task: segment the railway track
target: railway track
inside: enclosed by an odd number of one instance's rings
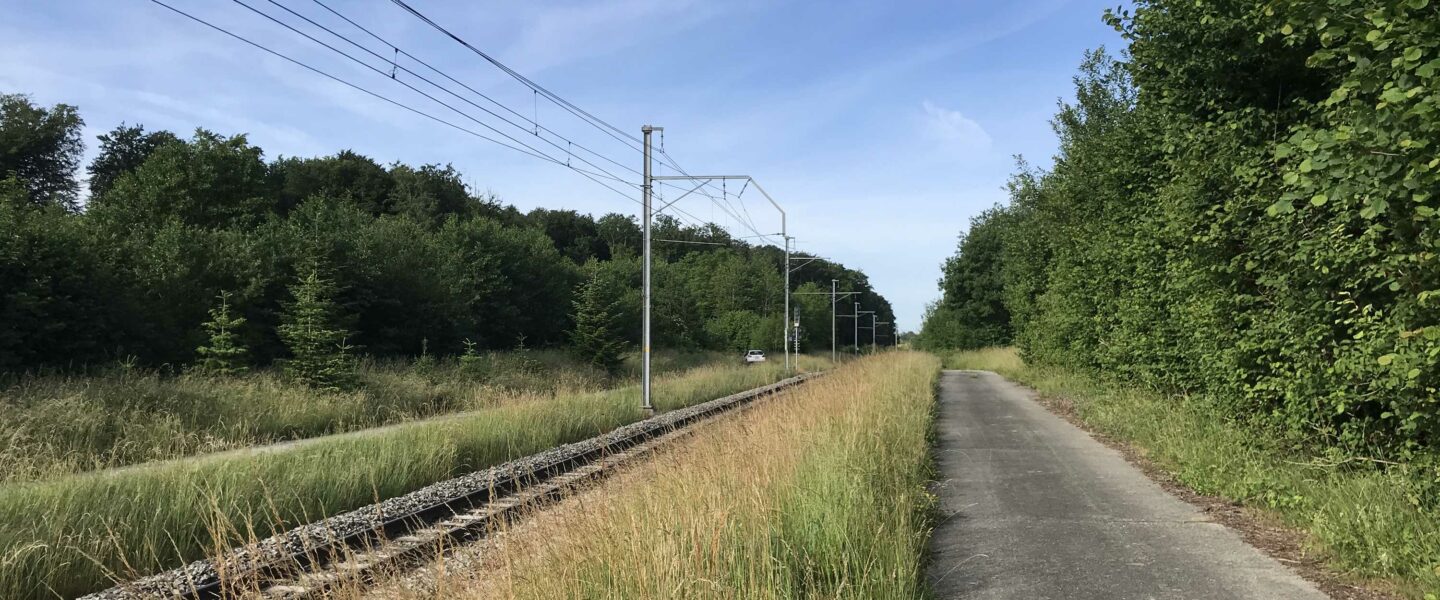
[[[525,510],[554,500],[580,485],[608,476],[618,466],[631,462],[688,433],[699,423],[820,375],[805,374],[772,384],[659,415],[597,436],[438,483],[404,495],[287,531],[211,558],[86,596],[82,600],[261,598],[269,600],[297,600],[318,597],[338,586],[363,586],[380,574],[435,557],[449,547],[482,537],[519,517]]]

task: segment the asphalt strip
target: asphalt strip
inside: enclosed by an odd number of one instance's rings
[[[1321,600],[1328,597],[1304,579],[1192,505],[1173,496],[1114,451],[1038,404],[1030,391],[988,371],[946,371],[942,374],[937,427],[936,462],[941,519],[933,533],[926,575],[937,599],[1023,599],[1115,600],[1224,599]]]

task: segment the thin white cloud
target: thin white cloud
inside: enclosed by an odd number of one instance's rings
[[[696,0],[616,0],[607,2],[592,2],[546,7],[531,15],[517,39],[504,53],[505,57],[521,66],[522,70],[532,73],[571,62],[578,58],[603,54],[643,42],[647,33],[679,31],[713,18],[725,8],[724,3],[703,3]]]
[[[926,135],[951,149],[982,152],[990,148],[993,141],[991,137],[979,123],[958,111],[942,107],[928,100],[921,103],[924,114],[923,129]]]

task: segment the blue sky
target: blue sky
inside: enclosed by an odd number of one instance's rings
[[[799,248],[863,269],[894,305],[902,329],[917,330],[925,303],[938,297],[939,268],[971,216],[1006,197],[1002,188],[1018,154],[1043,167],[1056,146],[1048,122],[1058,99],[1069,97],[1072,76],[1084,50],[1102,45],[1118,50],[1121,41],[1099,18],[1116,0],[995,2],[964,0],[587,0],[485,1],[409,0],[410,4],[478,47],[588,111],[637,135],[642,123],[664,126],[666,151],[690,172],[753,175],[784,207]],[[77,104],[87,124],[87,143],[123,121],[185,133],[198,126],[224,133],[244,133],[268,155],[324,155],[347,147],[384,163],[453,163],[479,191],[489,190],[525,211],[536,206],[634,214],[638,205],[561,166],[528,157],[414,115],[256,50],[143,0],[0,1],[0,91],[30,93],[38,102]],[[579,144],[638,170],[639,154],[575,119],[385,0],[325,0],[328,4],[408,52]],[[384,95],[479,131],[481,127],[252,13],[232,1],[166,0],[170,4]],[[688,217],[714,221],[743,236],[751,230],[702,197],[681,200]],[[743,212],[762,234],[779,230],[778,216],[754,191],[745,192]],[[572,157],[463,104],[474,115],[563,160]],[[344,26],[311,0],[276,0],[327,25]],[[259,9],[294,20],[267,0],[244,0]],[[592,156],[590,160],[634,182],[639,177]],[[368,39],[355,29],[336,29],[360,42]],[[394,51],[368,40],[383,55]]]

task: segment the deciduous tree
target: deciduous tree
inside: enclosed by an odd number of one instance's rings
[[[35,105],[27,96],[16,94],[0,94],[0,179],[14,177],[26,188],[29,200],[37,204],[57,204],[73,210],[76,206],[78,184],[74,178],[84,147],[81,135],[82,120],[76,108],[63,103],[49,108]]]
[[[99,136],[99,153],[86,169],[89,175],[89,192],[92,203],[110,190],[121,176],[137,169],[158,149],[165,144],[180,141],[175,135],[167,131],[146,132],[141,125],[128,126],[123,123],[110,132]]]

